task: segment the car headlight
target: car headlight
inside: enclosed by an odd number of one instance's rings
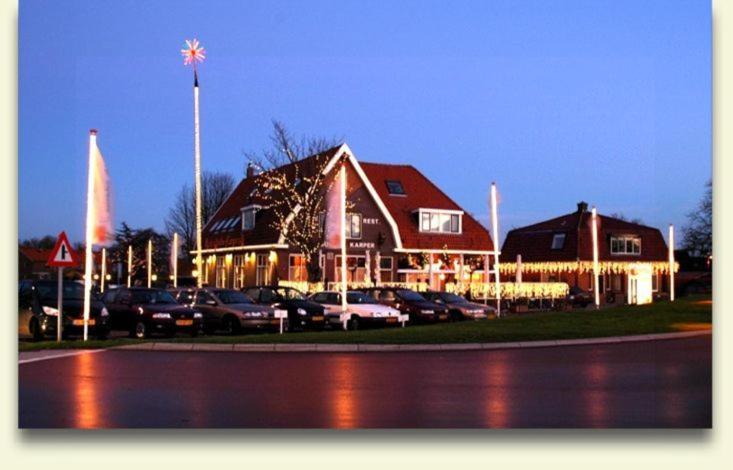
[[[109,316],[109,313],[105,306],[101,309],[100,316],[105,317]]]
[[[203,318],[203,317],[202,313],[198,312],[194,312],[193,317],[195,319],[199,319]]]
[[[172,318],[170,314],[169,313],[161,312],[156,312],[158,313],[153,313],[152,316],[153,319],[170,319]]]
[[[45,314],[51,316],[58,316],[58,310],[54,308],[46,306],[44,306],[42,307]]]
[[[307,315],[307,311],[306,310],[302,308],[298,308],[297,311],[298,314],[303,316]]]
[[[420,313],[423,314],[434,314],[434,310],[420,310]]]

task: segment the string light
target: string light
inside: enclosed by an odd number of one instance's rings
[[[566,262],[522,262],[522,273],[572,273],[577,271],[580,274],[593,272],[593,261],[570,261]],[[599,261],[599,268],[601,273],[612,274],[625,274],[630,272],[640,262],[627,262]],[[656,274],[658,273],[665,274],[669,273],[669,262],[642,262],[651,265],[652,273]],[[512,274],[516,272],[517,264],[513,262],[511,263],[500,263],[500,272],[503,274]],[[676,273],[679,269],[679,263],[674,263],[674,269]]]

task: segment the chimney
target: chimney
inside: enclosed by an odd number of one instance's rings
[[[255,169],[251,162],[250,161],[247,165],[246,170],[246,177],[247,179],[252,178],[255,174]]]
[[[577,212],[583,214],[581,213],[587,212],[588,207],[588,203],[583,201],[581,201],[577,203]]]

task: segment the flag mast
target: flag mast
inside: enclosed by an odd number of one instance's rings
[[[89,132],[89,151],[88,170],[87,193],[87,205],[85,235],[85,263],[84,286],[85,293],[83,307],[83,340],[87,342],[88,336],[88,328],[90,312],[91,293],[92,283],[92,258],[93,228],[94,200],[94,176],[96,173],[94,153],[94,148],[96,148],[96,142],[97,130],[92,128]]]
[[[180,51],[184,57],[184,65],[193,65],[194,77],[194,174],[195,180],[194,184],[195,200],[196,250],[197,284],[199,288],[203,286],[202,265],[203,265],[202,252],[202,207],[201,182],[200,128],[199,119],[199,88],[196,64],[203,61],[205,57],[205,50],[201,47],[197,39],[185,40],[187,48]]]
[[[346,250],[346,235],[345,231],[346,219],[346,171],[345,162],[343,162],[340,169],[340,238],[341,260],[341,297],[343,325],[344,329],[347,329],[347,282],[346,277],[347,273]]]
[[[501,294],[500,290],[501,286],[500,281],[499,258],[499,240],[497,206],[497,191],[495,182],[492,182],[491,187],[491,192],[490,196],[491,202],[491,219],[494,242],[494,270],[495,286],[496,308],[496,314],[497,318],[501,317]]]

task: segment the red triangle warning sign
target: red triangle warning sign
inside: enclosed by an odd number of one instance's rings
[[[55,246],[47,263],[49,266],[56,267],[72,267],[78,265],[78,258],[69,241],[64,231],[62,231],[59,235]]]

